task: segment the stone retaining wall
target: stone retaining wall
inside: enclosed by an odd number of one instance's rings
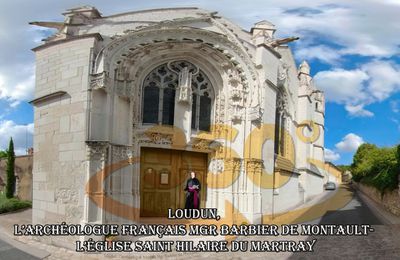
[[[383,196],[381,196],[381,192],[375,188],[374,187],[359,183],[354,183],[355,187],[361,191],[370,198],[374,200],[376,202],[380,204],[392,213],[398,216],[400,216],[400,193],[399,189],[396,189],[390,192],[385,192]]]
[[[15,157],[15,174],[17,177],[16,181],[16,185],[15,196],[22,200],[27,200],[32,201],[32,175],[33,159],[33,155],[22,155]],[[3,157],[0,161],[0,179],[3,181],[0,181],[0,191],[5,191],[5,186],[7,178],[6,175],[7,159]]]

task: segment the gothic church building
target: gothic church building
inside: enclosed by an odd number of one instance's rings
[[[32,22],[33,25],[56,29],[55,33],[33,50],[36,56],[36,83],[34,105],[33,221],[39,223],[137,223],[148,217],[165,217],[169,208],[184,208],[184,184],[193,170],[201,184],[200,207],[217,208],[221,216],[242,214],[250,223],[264,223],[269,215],[290,210],[322,192],[326,173],[319,165],[324,163],[324,94],[314,86],[309,65],[305,62],[297,66],[287,44],[297,38],[275,38],[275,26],[267,21],[258,22],[248,31],[213,12],[196,8],[173,8],[138,11],[102,16],[96,8],[86,6],[65,11],[63,22]]]

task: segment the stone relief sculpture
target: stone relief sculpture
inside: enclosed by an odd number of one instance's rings
[[[181,102],[185,102],[190,103],[191,101],[192,92],[191,89],[192,73],[190,72],[189,71],[188,67],[185,67],[180,71],[179,76],[178,90],[179,92],[178,101]]]
[[[248,91],[245,86],[237,71],[232,69],[228,69],[227,73],[229,74],[229,87],[230,97],[229,95],[230,103],[231,119],[236,122],[241,122],[239,121],[243,120],[244,109],[247,99]]]
[[[278,72],[278,80],[283,84],[285,84],[288,80],[288,75],[289,65],[285,63],[281,63],[283,64],[280,67],[279,65]]]

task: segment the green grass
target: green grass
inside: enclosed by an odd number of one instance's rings
[[[3,213],[15,211],[20,209],[27,208],[32,206],[32,203],[29,201],[22,201],[16,198],[7,199],[4,193],[1,193],[0,196],[0,214]]]

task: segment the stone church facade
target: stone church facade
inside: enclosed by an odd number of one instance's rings
[[[276,39],[275,26],[266,21],[257,22],[248,32],[215,13],[196,8],[155,9],[103,16],[93,6],[67,10],[64,22],[34,22],[30,24],[56,29],[57,33],[44,40],[43,44],[33,49],[36,56],[36,83],[34,104],[34,116],[33,223],[111,223],[140,222],[143,217],[165,217],[168,208],[182,208],[184,201],[183,186],[191,171],[195,171],[202,184],[201,207],[217,208],[222,216],[232,213],[234,217],[240,214],[252,223],[266,222],[267,216],[296,207],[313,196],[322,192],[325,173],[315,162],[324,163],[324,94],[314,86],[308,65],[305,61],[297,68],[287,43],[297,38]]]

